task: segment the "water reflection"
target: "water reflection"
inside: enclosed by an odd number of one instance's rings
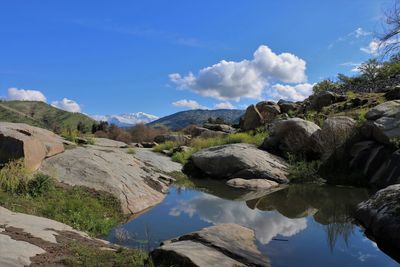
[[[216,224],[225,223],[236,223],[254,230],[260,251],[270,258],[274,267],[280,266],[397,266],[397,264],[376,248],[375,244],[364,237],[362,231],[352,223],[352,213],[358,203],[369,197],[366,190],[354,188],[306,185],[292,185],[275,192],[246,192],[241,190],[229,188],[219,181],[207,180],[195,180],[196,189],[183,189],[171,188],[169,194],[163,202],[146,213],[121,227],[135,237],[130,240],[126,240],[122,243],[127,246],[153,248],[158,246],[159,242],[169,239]],[[107,237],[112,242],[116,241],[116,230]],[[151,245],[147,242],[149,234],[145,229],[151,229]],[[277,240],[288,240],[283,242]]]
[[[249,209],[245,202],[234,202],[226,200],[205,193],[201,193],[192,199],[185,201],[180,201],[176,207],[171,208],[169,214],[173,216],[179,216],[183,213],[185,213],[191,217],[196,213],[200,218],[200,219],[212,224],[229,223],[235,223],[249,228],[255,230],[256,238],[263,244],[268,244],[277,234],[287,237],[292,236],[307,228],[307,222],[305,218],[291,219],[284,216],[278,212],[273,211],[268,213],[257,210]]]

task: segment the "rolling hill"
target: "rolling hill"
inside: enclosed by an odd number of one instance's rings
[[[208,118],[212,118],[215,119],[219,117],[223,119],[226,122],[231,124],[238,123],[240,118],[244,114],[244,110],[221,109],[219,110],[199,110],[191,110],[179,112],[165,117],[163,117],[148,124],[153,126],[158,125],[164,125],[170,129],[175,130],[180,129],[193,124],[200,125],[207,122]]]
[[[46,103],[37,101],[0,101],[0,121],[23,123],[29,124],[35,126],[52,130],[56,128],[63,129],[70,127],[71,129],[75,129],[80,121],[89,131],[95,120],[83,114],[69,112],[56,108]]]

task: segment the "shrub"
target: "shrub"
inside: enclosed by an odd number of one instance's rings
[[[151,142],[155,140],[153,139],[157,136],[164,134],[168,132],[166,128],[161,126],[155,127],[149,126],[142,124],[138,124],[133,127],[129,129],[128,130],[131,136],[132,141],[135,142]]]
[[[136,153],[136,151],[133,147],[129,147],[127,152],[128,154],[132,154],[132,155]]]
[[[53,188],[53,182],[50,176],[47,175],[42,173],[37,173],[28,183],[28,194],[33,197],[37,197],[42,195],[47,192],[51,189]]]
[[[331,80],[330,79],[326,79],[319,82],[313,86],[313,92],[317,94],[318,93],[332,90],[336,88],[336,84]]]
[[[63,130],[61,134],[61,136],[65,138],[67,140],[75,143],[77,138],[78,138],[78,133],[79,133],[77,129],[72,129],[68,128],[68,129]]]
[[[87,144],[91,145],[95,145],[95,139],[92,137],[86,137]]]
[[[304,158],[295,156],[289,153],[288,157],[289,161],[288,178],[289,178],[291,182],[297,183],[308,182],[312,182],[316,181],[320,178],[318,174],[318,171],[321,165],[321,161],[317,160],[309,161],[304,160]]]
[[[28,183],[30,179],[30,175],[25,166],[23,158],[18,160],[11,161],[5,165],[0,171],[0,187],[3,191],[8,192],[13,194],[22,193],[26,193],[28,190]]]
[[[180,144],[177,143],[172,141],[167,141],[165,142],[157,145],[152,149],[156,152],[162,152],[164,150],[170,150],[174,148],[179,146]]]

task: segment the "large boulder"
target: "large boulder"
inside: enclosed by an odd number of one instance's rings
[[[356,212],[356,219],[366,228],[367,236],[371,235],[381,249],[398,261],[400,261],[400,256],[398,252],[400,251],[400,184],[395,184],[379,191],[367,201],[360,203]]]
[[[41,171],[52,176],[59,181],[72,186],[83,186],[97,190],[111,193],[120,200],[123,212],[127,214],[135,214],[155,205],[162,201],[168,186],[164,183],[163,174],[149,164],[136,159],[132,155],[128,154],[126,149],[90,145],[85,147],[78,147],[67,150],[63,153],[46,159],[42,164]],[[156,154],[150,151],[149,153]]]
[[[335,116],[327,118],[324,122],[321,130],[317,131],[312,135],[314,146],[315,152],[320,154],[322,159],[325,160],[329,158],[334,152],[348,141],[356,132],[356,121],[350,117],[342,116]]]
[[[275,103],[271,101],[263,101],[256,104],[256,106],[257,110],[261,113],[263,123],[267,123],[272,121],[281,113],[280,106]]]
[[[263,118],[262,116],[256,107],[257,106],[251,105],[246,109],[246,111],[241,121],[241,129],[245,130],[246,131],[255,129],[263,125]]]
[[[365,116],[368,121],[365,127],[370,129],[373,138],[379,142],[389,144],[391,140],[400,138],[400,100],[393,100],[381,104],[371,109],[367,112]]]
[[[236,224],[219,224],[221,225],[212,226],[180,237],[175,239],[163,242],[160,247],[151,252],[152,259],[157,266],[196,266],[200,267],[219,266],[224,266],[228,267],[237,266],[270,266],[269,259],[261,254],[255,243],[255,235],[253,230],[244,227]]]
[[[53,156],[64,151],[63,141],[61,137],[47,130],[25,124],[19,123],[0,122],[0,164],[3,164],[15,159],[24,158],[25,164],[28,169],[32,171],[37,170],[40,166],[43,160],[47,157]]]
[[[288,112],[297,110],[299,108],[299,104],[290,101],[282,100],[283,99],[279,100],[277,104],[279,105],[281,113],[288,113]]]
[[[396,86],[390,90],[386,93],[385,94],[385,98],[388,100],[395,100],[400,99],[400,85]]]
[[[281,183],[287,183],[287,164],[283,159],[279,157],[258,149],[254,146],[249,144],[228,144],[230,145],[225,145],[213,147],[199,151],[192,156],[192,160],[194,165],[206,174],[214,178],[220,179],[231,178],[242,178],[246,179],[257,178],[263,178],[275,181]]]
[[[314,133],[321,130],[319,126],[312,122],[308,121],[298,118],[289,118],[291,119],[277,121],[272,127],[272,131],[270,137],[266,138],[263,143],[261,147],[266,150],[270,152],[281,154],[285,154],[285,152],[293,153],[298,154],[304,154],[306,155],[315,153],[314,144],[313,145],[314,140],[312,137]]]
[[[310,108],[316,110],[320,110],[324,107],[338,102],[345,101],[346,97],[329,91],[325,91],[311,96],[310,97],[309,99],[311,104]]]

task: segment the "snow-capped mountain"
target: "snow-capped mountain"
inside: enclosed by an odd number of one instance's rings
[[[139,123],[145,123],[145,124],[156,120],[160,118],[156,116],[142,112],[137,112],[135,113],[131,113],[116,115],[96,115],[90,116],[94,119],[98,121],[106,121],[110,124],[114,124],[120,127],[129,127],[135,125]]]

